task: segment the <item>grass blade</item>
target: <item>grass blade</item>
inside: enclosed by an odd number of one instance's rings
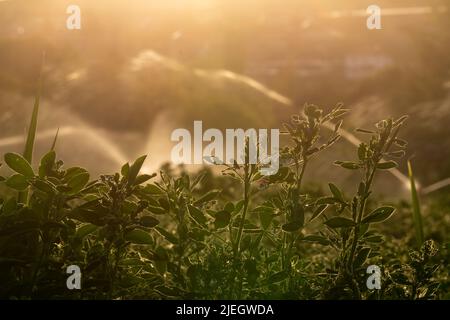
[[[422,218],[419,196],[416,187],[415,180],[410,160],[408,162],[408,172],[410,180],[411,194],[413,213],[413,221],[416,235],[416,239],[418,247],[420,248],[424,241],[424,236]]]
[[[42,59],[41,68],[39,77],[37,91],[34,104],[31,118],[30,123],[28,129],[27,137],[23,154],[23,156],[31,165],[32,163],[33,153],[36,134],[37,129],[39,108],[40,103],[40,99],[42,87],[42,78],[45,59],[45,54],[43,54]],[[19,198],[19,202],[26,203],[28,202],[28,190],[19,193],[18,200]]]
[[[37,128],[39,108],[42,85],[42,73],[44,62],[43,60],[41,67],[41,69],[38,84],[37,93],[36,93],[34,105],[30,122],[28,129],[27,139],[26,141],[25,148],[23,153],[23,157],[31,164],[32,162],[33,152]]]
[[[57,140],[59,133],[59,126],[58,128],[54,138],[52,145],[50,150],[53,151],[55,150]]]

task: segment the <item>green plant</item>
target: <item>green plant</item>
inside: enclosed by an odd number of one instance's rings
[[[3,204],[0,219],[0,227],[2,234],[1,256],[10,262],[5,265],[8,283],[11,283],[10,289],[14,288],[18,290],[15,294],[19,297],[23,295],[35,295],[43,288],[38,285],[44,278],[48,287],[56,286],[53,281],[59,281],[61,276],[55,280],[55,270],[64,265],[64,253],[62,249],[64,242],[69,242],[69,235],[75,231],[76,225],[69,217],[70,209],[69,202],[81,196],[90,176],[85,169],[74,167],[62,171],[62,161],[56,161],[56,155],[54,151],[50,151],[40,161],[39,172],[35,173],[28,161],[19,154],[9,153],[5,155],[5,161],[10,168],[16,172],[5,181],[6,185],[19,193],[27,189],[32,190],[31,195],[26,204],[19,201],[14,197],[7,199]],[[50,289],[44,286],[46,291]]]
[[[154,245],[154,239],[148,231],[159,224],[159,220],[152,216],[146,209],[149,203],[138,197],[143,189],[140,185],[155,177],[156,175],[138,174],[145,160],[146,156],[141,156],[132,165],[126,164],[122,167],[120,174],[100,176],[100,181],[91,183],[83,192],[87,194],[82,204],[72,209],[70,216],[80,221],[90,224],[82,226],[90,231],[100,227],[96,238],[97,242],[94,253],[87,262],[88,269],[94,264],[103,276],[107,278],[107,286],[108,298],[112,298],[118,278],[124,278],[119,275],[120,265],[128,253],[127,248],[132,243],[140,245]]]
[[[334,294],[339,293],[344,296],[348,295],[347,290],[352,290],[350,297],[358,299],[362,298],[360,282],[363,271],[362,267],[367,258],[379,255],[379,250],[372,244],[378,242],[382,239],[374,232],[369,229],[372,224],[386,221],[396,209],[390,206],[383,206],[371,211],[367,210],[367,205],[375,175],[378,170],[388,170],[398,165],[394,160],[384,161],[385,157],[394,158],[402,157],[405,153],[406,142],[398,137],[398,133],[407,117],[403,116],[397,120],[389,119],[380,121],[376,125],[376,131],[356,129],[360,132],[371,135],[369,142],[360,144],[358,148],[358,161],[336,161],[335,164],[349,170],[358,170],[362,172],[362,178],[356,194],[350,201],[346,200],[342,192],[333,184],[329,185],[332,196],[324,201],[328,201],[336,207],[337,216],[329,218],[324,222],[330,233],[329,239],[339,251],[339,257],[336,262],[336,271],[334,286],[329,290]],[[397,150],[392,149],[397,146]]]
[[[329,204],[318,202],[309,194],[302,192],[302,184],[305,172],[309,162],[322,151],[332,146],[340,138],[339,131],[342,124],[342,119],[337,122],[331,136],[323,142],[322,135],[322,125],[333,120],[337,120],[346,114],[348,110],[339,105],[329,113],[325,114],[316,105],[305,105],[303,115],[293,115],[290,123],[283,124],[286,130],[284,134],[288,135],[291,143],[281,151],[280,157],[283,165],[275,176],[271,176],[266,180],[270,184],[278,184],[280,190],[275,198],[255,210],[259,212],[263,228],[267,230],[273,217],[273,212],[282,219],[281,228],[276,228],[272,231],[267,231],[268,236],[275,241],[280,257],[281,269],[273,276],[280,280],[287,279],[287,292],[293,292],[297,289],[293,284],[293,280],[298,272],[296,265],[299,265],[299,247],[302,242],[323,242],[327,240],[318,235],[305,236],[302,232],[306,225],[321,215],[327,208]],[[304,219],[307,213],[311,214],[309,220]],[[298,259],[293,259],[295,255]]]
[[[314,105],[306,105],[302,114],[293,116],[284,133],[290,142],[279,152],[281,165],[276,175],[261,176],[262,163],[251,164],[249,157],[251,145],[246,139],[243,164],[226,165],[220,177],[207,168],[191,175],[182,168],[163,167],[158,175],[139,174],[146,157],[142,156],[132,163],[123,165],[120,171],[92,180],[87,170],[80,167],[65,168],[63,161],[57,159],[55,147],[58,133],[50,150],[41,158],[37,170],[24,155],[9,152],[4,155],[5,163],[12,173],[0,180],[12,196],[0,196],[0,297],[10,299],[51,298],[92,299],[268,299],[309,299],[326,298],[373,299],[431,299],[445,296],[445,271],[438,265],[448,263],[448,254],[437,255],[437,245],[430,240],[425,242],[419,251],[409,251],[407,239],[392,239],[382,233],[379,223],[389,219],[395,210],[394,206],[378,205],[372,186],[377,172],[398,166],[395,161],[386,159],[403,156],[406,142],[397,135],[406,118],[384,120],[377,123],[375,131],[358,130],[371,136],[368,142],[359,144],[357,161],[336,161],[337,166],[362,173],[362,177],[354,196],[350,198],[334,183],[327,184],[331,194],[327,195],[305,184],[304,177],[308,166],[320,153],[339,141],[340,118],[348,111],[339,105],[327,114]],[[369,261],[383,266],[383,287],[377,292],[365,288],[367,276],[364,269]],[[82,271],[82,290],[69,291],[66,286],[66,268],[76,264]],[[335,121],[335,130],[325,138],[321,127],[329,121]],[[35,133],[37,122],[36,107],[30,129]],[[438,242],[444,247],[446,239],[444,232]],[[32,143],[27,143],[27,154],[32,153]],[[417,198],[413,194],[413,206],[418,206]]]
[[[388,270],[387,279],[385,286],[384,295],[387,297],[393,297],[399,299],[403,299],[422,300],[435,298],[439,284],[434,277],[440,265],[433,263],[432,258],[437,254],[438,250],[435,243],[431,240],[426,240],[419,250],[411,250],[408,255],[408,262],[403,264],[395,264]]]

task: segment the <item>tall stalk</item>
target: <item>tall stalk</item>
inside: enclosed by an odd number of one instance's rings
[[[40,72],[35,100],[31,117],[30,122],[27,133],[27,137],[23,153],[23,157],[31,164],[32,164],[33,153],[38,121],[38,117],[42,87],[43,76],[43,72],[45,60],[45,54],[43,54],[42,59]],[[19,192],[18,197],[18,201],[22,203],[28,204],[28,187],[26,190]]]
[[[359,144],[358,153],[359,162],[338,161],[335,163],[347,169],[364,169],[365,174],[357,193],[351,204],[345,203],[344,209],[350,206],[353,216],[352,238],[348,257],[344,258],[345,277],[350,281],[354,295],[357,299],[361,299],[361,294],[359,286],[355,278],[355,264],[357,257],[356,253],[361,236],[361,227],[363,223],[367,225],[371,222],[383,221],[394,211],[389,208],[381,208],[377,215],[370,217],[370,219],[366,219],[366,209],[367,201],[370,195],[376,170],[391,169],[396,167],[397,163],[393,160],[382,162],[383,158],[388,157],[402,157],[405,153],[405,144],[402,140],[397,138],[398,131],[407,117],[403,117],[395,121],[391,119],[381,121],[376,125],[377,131],[375,132],[367,130],[357,129],[362,132],[372,134],[371,140],[368,144],[364,143]],[[401,150],[393,151],[389,150],[395,143]],[[345,244],[346,240],[343,239],[343,250],[346,251],[349,247]],[[345,253],[342,257],[346,257]]]
[[[249,171],[249,166],[247,163],[244,167],[244,200],[242,217],[241,217],[238,231],[235,244],[235,256],[239,256],[240,254],[240,245],[242,237],[243,230],[248,209],[250,200],[251,180],[251,175]]]

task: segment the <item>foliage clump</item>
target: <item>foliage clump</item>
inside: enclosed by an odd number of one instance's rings
[[[334,162],[343,169],[360,171],[361,178],[353,196],[348,196],[336,185],[330,182],[328,195],[305,188],[303,178],[308,166],[324,149],[331,148],[339,140],[342,118],[348,111],[339,105],[328,113],[313,105],[307,105],[301,114],[292,116],[283,133],[289,138],[289,144],[280,151],[281,167],[276,175],[265,177],[258,172],[262,164],[251,164],[248,160],[248,142],[244,164],[225,165],[222,176],[215,176],[206,168],[193,176],[183,171],[177,174],[168,166],[163,167],[158,176],[139,173],[146,156],[123,166],[120,172],[91,181],[89,173],[81,167],[66,168],[53,149],[42,157],[38,170],[34,170],[28,161],[19,154],[7,153],[4,157],[6,164],[14,173],[5,179],[4,184],[16,193],[9,197],[1,196],[0,204],[0,297],[10,299],[49,298],[94,299],[172,299],[177,298],[206,299],[426,299],[439,297],[439,285],[435,278],[439,265],[433,259],[437,252],[436,244],[429,239],[419,251],[412,250],[408,256],[388,246],[389,240],[376,227],[394,215],[395,206],[376,206],[371,187],[378,172],[396,167],[395,159],[405,155],[406,142],[397,136],[406,118],[381,120],[373,130],[358,130],[370,137],[357,148],[355,160]],[[378,263],[383,270],[381,291],[366,288],[366,267]],[[82,290],[68,290],[66,286],[66,267],[77,264],[82,270]],[[325,123],[333,123],[334,129],[331,133],[324,128]]]

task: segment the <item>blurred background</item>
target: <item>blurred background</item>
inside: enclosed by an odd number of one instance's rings
[[[35,159],[40,157],[50,147],[57,128],[61,128],[56,151],[67,164],[85,166],[95,175],[114,172],[123,163],[143,154],[149,154],[146,170],[153,171],[170,158],[170,134],[175,127],[191,128],[193,120],[203,120],[205,128],[277,128],[293,113],[298,113],[305,102],[316,104],[328,110],[341,101],[352,111],[344,122],[344,129],[353,134],[356,127],[369,127],[386,116],[411,115],[402,137],[409,141],[408,157],[413,157],[413,164],[420,184],[425,187],[450,177],[450,0],[365,1],[360,0],[121,0],[0,0],[0,153],[22,150],[38,80],[43,51],[47,53]],[[334,160],[350,160],[355,158],[355,147],[351,142],[343,140],[317,161],[307,177],[308,181],[333,181],[350,190],[358,175],[332,166]],[[386,173],[378,181],[378,191],[386,196],[407,194],[404,181],[407,166],[402,161],[398,175]],[[382,8],[382,30],[368,30],[366,8],[374,3]],[[81,30],[66,29],[67,8],[71,3],[81,7]]]

